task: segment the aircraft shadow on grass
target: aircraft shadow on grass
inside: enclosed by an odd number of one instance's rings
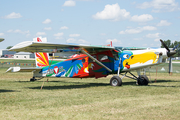
[[[9,92],[17,92],[19,91],[11,90],[0,89],[0,93]]]
[[[57,86],[51,86],[45,85],[44,84],[43,89],[49,90],[58,89],[76,89],[85,88],[92,87],[105,86],[109,86],[109,84],[103,83],[86,83],[88,84],[83,84],[73,85],[75,84],[71,85],[65,85],[59,86],[61,85]],[[36,87],[27,87],[30,89],[39,89],[42,87],[40,86]]]
[[[158,83],[169,82],[180,82],[180,81],[176,80],[177,81],[171,80],[159,80],[155,81]],[[156,82],[154,81],[156,80],[151,80],[152,83]]]
[[[49,81],[49,83],[61,83],[64,85],[50,86],[52,84],[45,83],[43,87],[43,89],[47,90],[60,89],[78,89],[82,88],[95,87],[106,86],[110,86],[109,83],[94,83],[78,82],[71,82],[67,81],[69,82],[63,81]],[[170,86],[162,85],[155,85],[152,84],[147,86],[148,87],[180,87],[180,86],[176,86],[168,85]],[[126,85],[137,86],[138,88],[138,85],[136,85],[136,81],[131,81],[133,82],[123,82],[123,87],[124,85],[128,86]],[[172,82],[180,82],[180,81],[164,80],[157,80],[156,83]],[[41,87],[42,86],[39,86],[35,87],[27,87],[30,89],[40,89]],[[152,80],[150,81],[153,83],[156,81]],[[39,82],[43,82],[41,81],[35,81],[39,83]],[[66,84],[67,82],[67,86]]]
[[[171,85],[167,85],[169,86],[165,85],[151,85],[153,84],[147,86],[152,87],[180,87],[180,84],[179,86]],[[174,81],[170,80],[157,80],[156,83],[165,83],[176,82],[180,82],[180,81],[176,80],[177,81],[172,80]],[[156,82],[154,81],[156,80],[151,80],[152,83]]]
[[[93,83],[79,82],[72,82],[58,81],[49,81],[50,83],[57,82],[62,83],[66,83],[62,85],[53,86],[49,86],[50,84],[48,86],[48,83],[44,83],[46,84],[43,86],[43,89],[49,90],[58,89],[75,89],[82,88],[95,87],[106,86],[110,86],[109,83]],[[123,82],[123,85],[129,85],[133,86],[132,85],[136,86],[136,82]],[[30,89],[39,89],[42,87],[40,86],[36,87],[27,87]],[[67,82],[67,86],[66,84]]]

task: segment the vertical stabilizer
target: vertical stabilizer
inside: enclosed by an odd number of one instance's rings
[[[42,67],[49,66],[49,55],[50,54],[41,52],[37,52],[35,53],[36,67]],[[37,37],[38,38],[33,38],[33,41],[38,42],[47,42],[47,38]]]
[[[37,37],[32,39],[34,40],[32,41],[37,42],[47,42],[47,38],[45,37],[46,38],[38,37]]]

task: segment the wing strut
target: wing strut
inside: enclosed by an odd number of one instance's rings
[[[82,49],[80,49],[82,53],[86,54],[86,55],[96,62],[110,72],[112,72],[112,70],[107,67],[95,58],[88,53]]]

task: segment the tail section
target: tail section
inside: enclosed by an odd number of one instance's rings
[[[42,67],[49,66],[49,54],[47,53],[37,52],[39,53],[35,53],[36,65],[36,67]]]
[[[35,53],[36,67],[42,67],[49,66],[49,54],[47,53],[37,52]],[[37,37],[38,38],[34,38],[33,41],[38,42],[47,42],[47,38]]]

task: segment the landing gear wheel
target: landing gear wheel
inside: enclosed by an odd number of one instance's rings
[[[140,75],[140,78],[139,76],[137,81],[139,86],[140,85],[148,85],[149,81],[148,77],[145,75]]]
[[[121,86],[122,85],[122,81],[120,77],[118,76],[113,76],[110,80],[110,85],[113,86]]]
[[[36,81],[35,77],[34,77],[29,80],[32,82]]]

